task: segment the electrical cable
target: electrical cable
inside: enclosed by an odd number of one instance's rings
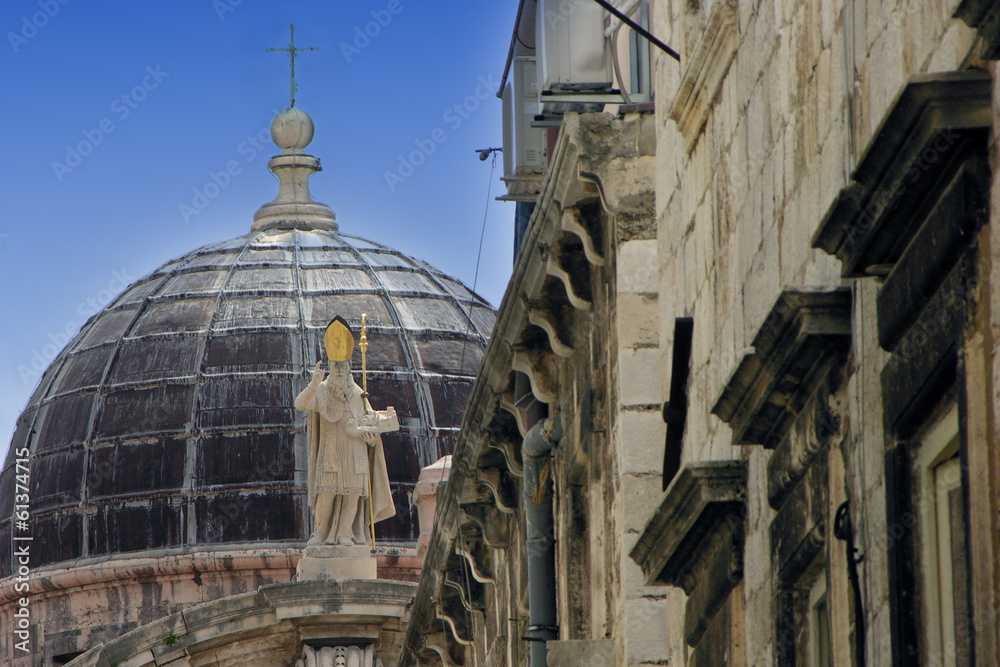
[[[621,95],[625,104],[631,104],[631,97],[627,91],[622,77],[621,72],[618,54],[618,35],[620,30],[624,23],[619,23],[613,32],[610,38],[611,42],[611,52],[614,71],[619,87]]]
[[[669,56],[680,62],[680,54],[657,38],[651,33],[605,0],[593,0],[608,12],[617,18],[625,24],[644,37],[651,43]]]
[[[468,335],[471,329],[473,323],[471,317],[472,311],[475,307],[475,294],[478,282],[478,275],[480,267],[481,258],[486,225],[490,203],[491,192],[496,163],[497,152],[494,150],[492,161],[485,208],[482,226],[476,265],[472,290],[473,297],[469,312],[469,321],[463,341],[462,351],[460,364],[458,370],[460,372],[464,371],[464,362],[468,340]]]

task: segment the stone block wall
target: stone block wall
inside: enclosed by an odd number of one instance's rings
[[[775,616],[769,532],[774,513],[766,501],[768,450],[732,445],[731,428],[710,413],[714,403],[784,287],[843,285],[839,261],[812,246],[812,238],[911,74],[957,70],[977,62],[977,32],[953,16],[959,0],[658,0],[653,33],[682,52],[682,63],[658,56],[655,74],[657,129],[656,172],[659,350],[670,351],[675,317],[694,317],[689,403],[682,462],[747,458],[749,465],[745,564],[746,664],[774,664]],[[887,548],[884,442],[880,373],[890,355],[880,348],[876,328],[876,280],[857,280],[854,284],[853,372],[848,382],[850,432],[844,447],[848,497],[853,501],[861,551],[884,554]],[[871,558],[862,566],[869,640],[869,664],[890,664],[888,582],[885,558]],[[684,592],[669,588],[660,627],[669,640],[669,664],[685,663],[682,634],[675,627],[683,613]],[[670,354],[659,355],[660,386],[670,386]],[[831,567],[843,568],[842,542],[829,545]],[[701,88],[687,98],[679,92],[693,76]],[[834,630],[848,631],[844,614],[833,619]]]

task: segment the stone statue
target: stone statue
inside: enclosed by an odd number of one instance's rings
[[[295,409],[308,412],[307,434],[308,446],[308,501],[314,517],[314,529],[308,545],[349,546],[371,544],[374,523],[394,516],[395,510],[391,494],[380,433],[399,430],[398,418],[393,407],[378,411],[372,409],[363,390],[352,379],[349,362],[354,346],[353,336],[344,321],[338,317],[327,329],[326,345],[332,373],[326,378],[319,361],[312,372],[312,381],[295,399]],[[362,351],[367,346],[363,328],[362,333]]]

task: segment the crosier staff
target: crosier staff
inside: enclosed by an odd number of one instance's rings
[[[359,346],[362,358],[362,401],[366,417],[369,411],[367,384],[366,352],[368,345],[366,330],[366,314],[362,314],[361,319],[361,332]],[[372,486],[373,472],[373,459],[374,453],[370,447],[368,452],[369,466],[369,474],[368,478],[369,486],[369,494],[368,492],[371,544],[371,552],[374,553],[375,547],[374,511]]]

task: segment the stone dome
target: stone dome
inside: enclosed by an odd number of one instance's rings
[[[397,516],[376,525],[379,544],[413,545],[419,532],[410,496],[421,467],[451,453],[466,403],[496,312],[457,280],[391,248],[340,233],[334,228],[269,228],[195,250],[140,279],[82,328],[46,371],[19,420],[0,478],[0,544],[11,545],[16,451],[27,446],[31,452],[32,567],[116,553],[231,543],[302,542],[309,532],[309,512],[305,497],[305,416],[293,410],[293,397],[308,383],[310,368],[322,357],[322,332],[335,315],[343,316],[354,329],[367,313],[369,388],[375,408],[394,405],[400,417],[401,431],[383,436]],[[10,551],[0,549],[0,578],[11,573]],[[360,374],[360,353],[356,348],[352,367]]]

